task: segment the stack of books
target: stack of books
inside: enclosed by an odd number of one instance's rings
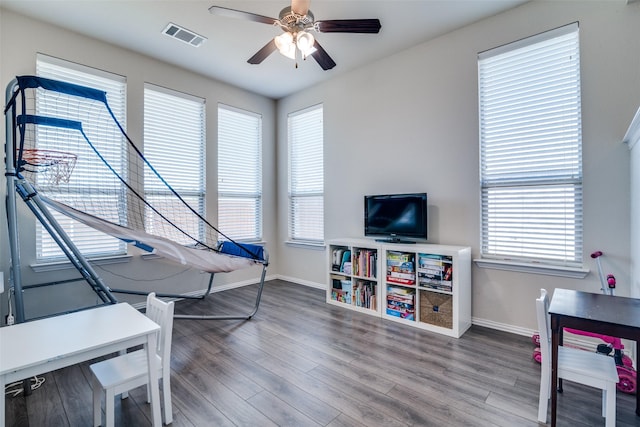
[[[452,292],[453,262],[451,256],[424,254],[419,254],[418,259],[418,282],[420,286],[436,289],[449,292]]]
[[[387,314],[393,316],[409,320],[415,320],[415,289],[391,286],[387,286],[387,308],[386,310]]]
[[[377,259],[377,251],[373,250],[360,249],[356,253],[354,259],[355,263],[353,267],[354,271],[353,274],[362,277],[371,277],[375,278],[377,273],[376,271]]]
[[[398,252],[387,252],[387,282],[388,282],[406,285],[415,285],[415,277],[414,254]]]

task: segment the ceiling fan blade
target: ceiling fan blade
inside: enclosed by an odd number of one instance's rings
[[[292,12],[298,15],[304,16],[308,14],[310,0],[292,0],[291,3],[291,8]]]
[[[379,19],[347,19],[343,20],[332,20],[316,21],[318,31],[327,33],[328,32],[355,33],[378,33],[381,27]]]
[[[277,49],[274,39],[271,39],[268,43],[252,56],[247,62],[251,64],[259,64]]]
[[[219,6],[212,6],[208,9],[211,14],[221,16],[247,20],[255,22],[267,24],[272,25],[277,21],[277,19],[264,16],[248,12],[227,8]]]
[[[315,51],[311,54],[321,67],[323,70],[327,70],[331,69],[337,65],[333,60],[317,41],[314,42]]]

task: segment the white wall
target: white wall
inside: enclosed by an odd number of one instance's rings
[[[640,298],[640,122],[640,106],[634,123],[630,125],[630,132],[629,139],[625,141],[629,144],[631,161],[630,168],[630,180],[631,184],[630,191],[631,206],[630,210],[631,214],[630,234],[631,240],[630,254],[631,262],[631,275],[630,279],[631,289],[631,297]],[[640,105],[640,99],[637,103]]]
[[[584,265],[593,270],[584,280],[484,269],[473,266],[473,317],[475,323],[523,333],[535,327],[534,300],[542,286],[551,291],[558,287],[598,292],[600,285],[589,253],[600,249],[606,254],[602,259],[604,269],[617,275],[619,295],[630,295],[629,178],[629,151],[620,141],[640,101],[640,4],[621,1],[536,1],[453,32],[279,101],[278,106],[278,170],[286,170],[286,114],[317,103],[324,103],[325,157],[325,231],[327,238],[363,236],[363,194],[426,191],[429,195],[429,242],[471,246],[473,257],[479,257],[480,226],[477,72],[477,53],[519,39],[576,21],[580,22],[583,126],[584,200]],[[279,274],[309,283],[323,283],[326,279],[325,252],[286,246],[286,218],[279,215]],[[286,175],[278,176],[279,212],[286,212]]]
[[[275,252],[275,211],[276,188],[275,183],[275,101],[96,40],[0,9],[0,85],[4,88],[16,75],[35,74],[36,53],[41,53],[122,75],[127,78],[128,132],[133,141],[143,141],[143,84],[147,82],[205,98],[207,114],[207,215],[210,222],[216,224],[217,208],[216,190],[217,186],[217,103],[221,103],[263,114],[263,144],[264,238],[273,260],[277,259]],[[133,289],[162,292],[190,292],[206,288],[210,276],[158,260],[142,260],[134,249],[132,262],[125,264],[114,264],[98,267],[97,271],[108,285],[114,288]],[[28,317],[39,315],[65,305],[95,297],[86,284],[80,284],[26,291],[25,296],[25,308]],[[49,273],[34,273],[29,266],[36,262],[34,228],[35,220],[19,199],[21,222],[20,234],[24,284],[39,283],[79,276],[75,269]],[[217,275],[214,283],[223,287],[238,283],[255,282],[259,277],[260,269],[254,268],[233,273]],[[6,213],[4,207],[0,211],[0,269],[8,271],[10,253],[7,246]],[[4,176],[4,162],[1,163],[2,180],[0,195],[3,201],[6,191]],[[141,301],[143,297],[116,295],[120,300]],[[2,302],[0,312],[6,315],[6,303]],[[1,132],[4,137],[5,122],[3,118]],[[248,301],[248,307],[252,308],[252,301]]]

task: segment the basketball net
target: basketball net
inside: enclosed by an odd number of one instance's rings
[[[43,149],[24,149],[22,152],[22,163],[20,166],[26,171],[36,174],[39,185],[45,185],[56,186],[61,183],[68,183],[77,160],[76,154],[60,151]]]

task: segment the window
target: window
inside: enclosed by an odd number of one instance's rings
[[[479,54],[479,84],[482,223],[482,237],[481,248],[483,257],[577,268],[582,266],[582,166],[579,31],[576,23]]]
[[[324,239],[324,212],[323,208],[324,192],[323,165],[323,106],[315,106],[301,111],[289,114],[288,119],[289,175],[289,239],[294,242],[321,243]]]
[[[109,105],[121,125],[126,129],[126,80],[120,76],[39,54],[36,61],[36,71],[39,76],[98,89],[106,92]],[[118,134],[118,139],[107,133],[98,121],[75,111],[58,112],[54,109],[56,93],[41,93],[37,97],[37,115],[53,116],[82,121],[84,130],[91,131],[91,141],[98,146],[105,157],[116,169],[122,170],[126,157],[125,140]],[[126,243],[73,220],[55,211],[50,211],[82,254],[88,257],[121,255],[126,254]],[[96,165],[90,162],[96,160],[78,161],[72,173],[68,186],[65,186],[64,192],[92,199],[86,204],[105,205],[100,201],[106,197],[117,198],[113,193],[113,183],[93,176],[92,171],[96,169]],[[66,258],[64,253],[38,221],[36,221],[36,260],[41,261],[53,261]],[[62,151],[74,152],[79,148],[70,146],[65,140],[50,140],[46,132],[38,132],[36,144],[39,149],[51,149]],[[52,199],[58,199],[55,188],[48,190]],[[116,207],[117,203],[113,203],[113,215],[116,219],[120,213]],[[60,198],[64,198],[63,193],[59,192]],[[78,110],[83,110],[80,104]]]
[[[149,84],[145,84],[144,95],[144,156],[158,173],[182,198],[186,203],[203,217],[205,216],[205,103],[203,99],[181,93]],[[184,210],[179,200],[145,164],[144,192],[146,200],[153,206],[164,212],[171,212],[169,219],[179,228],[188,234],[205,240],[202,221],[194,221],[192,216],[183,215]],[[177,229],[164,227],[165,223],[151,209],[147,209],[145,216],[145,230],[149,233],[161,236],[182,244],[191,244],[194,242]]]
[[[219,104],[218,111],[218,229],[232,240],[257,241],[262,239],[262,120],[260,115]],[[220,236],[223,241],[225,236]]]

